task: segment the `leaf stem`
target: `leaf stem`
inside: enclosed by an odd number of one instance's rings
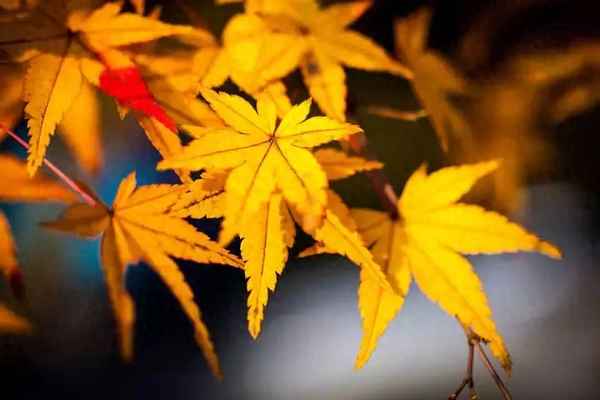
[[[365,174],[369,179],[372,186],[378,196],[383,207],[390,215],[393,220],[398,220],[400,217],[397,207],[398,197],[389,179],[382,170],[375,170],[373,171],[366,171]],[[367,137],[362,133],[358,133],[349,137],[349,145],[353,152],[368,159],[377,159],[368,149]]]
[[[49,170],[56,175],[59,179],[63,181],[66,186],[80,196],[84,202],[91,206],[95,206],[97,203],[95,199],[91,196],[80,186],[58,167],[44,157],[43,161]],[[29,150],[29,146],[27,142],[26,142],[15,133],[2,123],[0,123],[0,130],[6,131],[8,135],[20,145],[27,150]]]
[[[494,380],[498,388],[502,394],[504,400],[512,400],[512,397],[508,389],[493,366],[487,355],[481,345],[481,343],[478,339],[476,342],[476,349],[483,363],[490,374]]]

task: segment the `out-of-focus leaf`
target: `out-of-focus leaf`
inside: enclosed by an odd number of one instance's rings
[[[455,68],[439,54],[429,48],[427,43],[431,13],[430,9],[424,8],[397,22],[395,26],[397,53],[413,72],[411,83],[417,96],[428,115],[444,150],[448,150],[450,142],[455,141],[463,147],[469,147],[472,141],[472,133],[463,113],[452,101],[450,96],[467,95],[469,90],[467,82]]]
[[[246,1],[246,13],[232,18],[224,32],[224,45],[232,64],[241,71],[232,71],[232,79],[245,90],[254,93],[268,83],[282,78],[300,66],[305,82],[312,96],[326,115],[342,121],[346,120],[346,93],[345,76],[342,65],[372,71],[385,71],[407,77],[412,73],[405,67],[388,56],[385,51],[364,35],[348,29],[348,25],[360,17],[372,3],[368,1],[359,1],[321,8],[316,1],[302,0],[283,2],[267,1]]]

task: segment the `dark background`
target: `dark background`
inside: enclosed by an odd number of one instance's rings
[[[268,307],[261,337],[254,343],[246,331],[245,282],[242,273],[225,267],[181,263],[215,341],[226,379],[219,383],[210,374],[194,342],[191,327],[170,293],[144,264],[130,268],[127,284],[137,304],[136,359],[132,365],[123,365],[118,357],[113,321],[98,260],[98,243],[49,233],[36,225],[57,215],[58,206],[2,205],[13,224],[27,285],[27,302],[10,304],[33,321],[36,333],[29,337],[4,336],[0,338],[0,398],[61,398],[352,399],[446,399],[462,378],[466,354],[464,335],[457,324],[413,288],[402,313],[393,321],[367,366],[359,372],[352,369],[360,338],[360,320],[356,305],[358,269],[339,256],[322,256],[289,262]],[[546,131],[544,139],[559,151],[543,174],[531,176],[525,190],[525,206],[511,217],[563,248],[565,259],[559,263],[534,254],[472,258],[489,296],[498,323],[516,363],[509,385],[516,399],[590,399],[599,397],[600,337],[600,272],[596,265],[598,249],[598,109],[592,109]],[[432,1],[435,8],[430,44],[460,64],[457,44],[486,13],[492,13],[488,46],[494,50],[489,58],[473,61],[466,72],[475,79],[484,79],[529,45],[561,48],[569,43],[598,39],[597,6],[591,1]],[[349,101],[393,183],[400,189],[407,176],[424,160],[434,168],[447,163],[428,122],[398,122],[367,115],[366,105],[383,104],[407,108],[416,104],[405,81],[396,77],[348,70]],[[106,167],[98,177],[82,176],[56,137],[48,156],[72,174],[91,183],[105,201],[111,202],[120,179],[136,169],[140,184],[174,180],[173,176],[153,171],[158,157],[132,118],[120,123],[113,107],[107,100],[105,124]],[[376,0],[373,9],[354,25],[393,52],[392,22],[424,3],[417,1]],[[379,207],[365,177],[354,177],[335,186],[352,206]],[[216,33],[238,6],[216,7],[208,1],[193,2]],[[501,398],[479,361],[476,366],[476,381],[482,398]],[[165,19],[186,22],[174,2],[162,1]],[[24,154],[6,140],[0,146],[2,150]],[[0,285],[1,299],[9,298],[8,289]],[[18,133],[26,135],[22,124]]]

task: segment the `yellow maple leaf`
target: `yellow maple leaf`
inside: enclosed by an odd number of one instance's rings
[[[327,177],[308,149],[362,131],[358,126],[337,122],[326,117],[313,117],[306,120],[312,102],[306,101],[292,108],[276,127],[276,105],[267,98],[260,98],[257,104],[257,111],[241,97],[203,89],[202,94],[214,110],[230,128],[208,130],[190,126],[183,127],[197,138],[184,148],[181,154],[158,163],[158,169],[180,168],[190,170],[234,168],[226,181],[227,209],[224,223],[226,227],[245,221],[261,207],[278,187],[285,199],[296,207],[309,229],[316,227],[322,217],[326,198]]]
[[[248,328],[252,337],[256,339],[260,332],[265,309],[268,299],[269,291],[274,291],[278,276],[283,272],[288,256],[288,248],[294,244],[295,226],[280,193],[276,193],[270,197],[269,201],[261,206],[252,218],[253,222],[239,228],[239,234],[242,238],[241,255],[245,262],[245,275],[247,279],[247,287],[249,294],[247,302],[248,308]],[[222,217],[225,213],[226,200],[224,186],[228,174],[223,172],[211,173],[204,172],[202,179],[203,184],[190,192],[190,197],[183,199],[184,207],[178,206],[173,210],[178,216],[197,218],[211,218]]]
[[[82,82],[81,90],[79,95],[58,126],[58,131],[70,149],[74,154],[79,165],[89,173],[96,173],[102,163],[103,157],[100,136],[101,127],[100,120],[100,109],[99,100],[89,84]],[[0,67],[0,81],[4,90],[0,106],[0,122],[9,128],[13,126],[21,119],[25,106],[23,99],[23,88],[25,77],[25,71],[20,64],[5,64]],[[1,131],[0,138],[5,134]]]
[[[227,68],[227,75],[241,88],[246,92],[253,93],[259,92],[264,86],[285,76],[296,68],[306,49],[304,41],[300,38],[296,37],[293,33],[273,31],[264,19],[255,14],[238,14],[230,19],[222,34],[223,50],[220,58],[224,61],[215,65]]]
[[[288,249],[294,244],[295,230],[294,223],[280,192],[271,195],[267,203],[260,206],[258,211],[252,216],[252,223],[248,223],[238,228],[238,234],[242,237],[241,254],[245,262],[245,275],[247,279],[248,301],[248,328],[252,337],[256,339],[260,332],[265,309],[268,299],[269,291],[274,291],[278,276],[283,272],[288,256]],[[201,218],[217,218],[225,215],[226,209],[225,184],[228,172],[204,172],[202,177],[203,185],[191,191],[189,197],[182,199],[184,207],[178,206],[174,209],[175,214],[182,217]]]
[[[270,82],[280,79],[299,67],[311,95],[326,115],[342,121],[346,119],[346,98],[345,72],[341,65],[371,71],[387,71],[407,77],[411,75],[410,71],[387,55],[385,51],[368,38],[347,28],[370,7],[372,1],[358,1],[332,5],[322,9],[315,0],[298,0],[286,2],[265,0],[246,2],[247,13],[232,17],[223,34],[223,42],[231,64],[237,68],[232,80],[242,82],[242,87],[252,85],[259,88]]]
[[[281,274],[286,263],[288,254],[283,232],[283,224],[284,212],[281,195],[277,194],[271,197],[269,202],[260,207],[254,218],[254,225],[246,224],[241,231],[242,242],[241,249],[242,257],[246,260],[245,267],[245,273],[249,294],[247,302],[248,306],[248,324],[249,331],[253,338],[257,337],[261,328],[261,323],[264,317],[264,308],[267,303],[269,290],[274,291],[277,280],[277,276]]]
[[[389,284],[393,289],[381,284],[381,279],[371,272],[374,270],[379,271],[381,268],[378,262],[369,251],[356,228],[356,225],[350,214],[350,211],[340,197],[332,191],[328,191],[328,201],[326,213],[323,223],[313,234],[313,238],[317,241],[316,245],[302,252],[300,256],[305,256],[324,253],[331,253],[343,255],[358,265],[362,266],[361,273],[365,272],[369,276],[373,275],[373,282],[382,288],[382,291],[391,293],[398,292],[402,289],[396,282],[388,278]]]
[[[167,24],[132,13],[121,13],[121,3],[108,3],[97,9],[91,8],[93,1],[63,1],[53,0],[41,3],[24,15],[19,15],[4,24],[0,36],[0,49],[14,61],[28,61],[28,68],[24,83],[25,113],[28,119],[30,146],[28,162],[30,174],[34,174],[41,164],[51,136],[59,123],[66,118],[86,121],[85,110],[73,106],[78,100],[84,84],[80,63],[85,59],[94,59],[96,54],[102,54],[106,61],[128,59],[114,49],[123,46],[151,41],[162,37],[189,33],[192,28]],[[86,142],[82,146],[94,145],[94,141]],[[96,160],[92,160],[88,166],[93,167]]]
[[[361,274],[361,281],[359,289],[359,306],[363,322],[363,337],[356,363],[359,368],[365,364],[375,348],[378,339],[402,306],[410,284],[413,279],[426,296],[488,343],[493,353],[508,371],[511,366],[510,356],[492,318],[492,313],[481,283],[470,263],[462,254],[492,254],[522,251],[536,251],[557,259],[561,257],[560,251],[550,243],[541,240],[518,225],[509,221],[503,216],[476,206],[457,202],[479,179],[495,170],[499,166],[496,161],[445,168],[428,175],[423,165],[410,177],[398,202],[399,219],[393,220],[384,212],[356,208],[352,213],[365,243],[372,248],[373,254],[391,280],[402,289],[401,293],[382,292],[368,275]]]
[[[179,37],[189,47],[172,51],[165,54],[155,49],[143,49],[135,48],[129,52],[137,64],[143,67],[144,77],[156,99],[172,118],[181,124],[191,124],[213,127],[215,115],[206,114],[205,104],[196,97],[201,89],[219,87],[229,78],[244,91],[257,99],[262,96],[267,96],[276,104],[278,116],[283,117],[291,107],[285,87],[281,81],[257,76],[250,68],[250,59],[246,57],[241,60],[236,59],[236,47],[241,46],[254,45],[258,39],[258,32],[243,23],[239,24],[232,20],[224,30],[222,36],[223,45],[208,31],[195,27],[192,34]],[[169,86],[185,99],[185,104],[178,100],[174,106],[168,97],[161,96]],[[275,43],[267,38],[260,38],[264,44],[263,49],[274,48]],[[271,68],[276,68],[278,64],[290,62],[277,58],[270,58]],[[195,122],[181,121],[181,117],[195,116],[199,117]],[[249,38],[248,29],[252,30]]]
[[[288,256],[288,249],[294,245],[296,230],[295,223],[302,224],[301,218],[290,206],[284,202],[280,192],[275,192],[266,204],[262,205],[249,221],[238,228],[238,232],[242,239],[242,257],[245,262],[245,274],[247,279],[248,301],[248,329],[254,339],[259,335],[270,291],[274,291],[279,276],[283,272]],[[350,212],[335,193],[330,190],[328,194],[328,207],[321,227],[307,233],[328,246],[328,252],[345,256],[368,273],[375,276],[374,280],[389,291],[389,286],[380,273],[380,269],[363,243],[355,228],[348,228],[349,224]],[[198,218],[223,216],[225,207],[224,182],[218,183],[215,188],[192,195],[199,202],[183,210],[183,215]]]
[[[164,157],[168,157],[180,153],[182,149],[181,141],[178,135],[173,132],[155,118],[139,114],[137,115],[138,122],[143,129],[148,139],[151,143],[159,152]],[[175,170],[182,182],[189,182],[191,178],[188,172],[180,170]]]
[[[145,71],[144,75],[156,99],[172,118],[179,122],[177,118],[189,113],[169,104],[166,98],[161,95],[165,87],[170,86],[185,97],[187,105],[183,105],[184,110],[193,106],[201,119],[191,124],[212,126],[214,115],[207,115],[201,107],[205,104],[196,98],[200,89],[217,87],[223,85],[228,78],[244,91],[257,99],[261,96],[268,96],[276,104],[278,116],[283,117],[291,105],[286,93],[286,89],[281,81],[263,79],[247,68],[248,58],[239,63],[234,57],[236,51],[229,51],[228,46],[221,46],[211,34],[208,40],[191,42],[192,48],[171,52],[167,55],[144,52],[135,52],[134,57],[136,62],[144,67]],[[238,33],[238,24],[230,23],[223,33],[223,41],[231,46],[244,45],[248,39],[240,36],[245,36],[245,25],[239,28],[242,32]],[[208,31],[204,31],[205,35],[210,35]],[[269,42],[269,46],[273,46],[273,42]],[[184,121],[180,124],[190,124]],[[174,110],[178,111],[172,116]]]
[[[195,219],[210,218],[221,218],[225,212],[225,192],[224,188],[228,173],[227,171],[204,171],[202,174],[202,179],[193,182],[188,193],[182,196],[180,201],[171,208],[171,215],[186,218],[190,217]]]
[[[294,221],[301,225],[308,234],[317,235],[324,231],[318,228],[324,223],[332,230],[338,233],[345,228],[331,225],[337,223],[324,212],[327,201],[327,176],[309,149],[360,131],[359,127],[324,117],[307,118],[312,102],[306,101],[291,108],[278,125],[276,107],[268,96],[258,98],[257,111],[241,97],[204,90],[203,96],[228,126],[224,128],[210,129],[188,126],[184,128],[195,138],[178,156],[159,162],[158,169],[175,168],[197,170],[230,170],[227,174],[221,173],[214,193],[220,197],[210,205],[218,208],[224,216],[221,239],[224,244],[236,235],[242,236],[242,257],[245,262],[248,281],[248,321],[250,334],[255,337],[259,334],[269,291],[274,289],[278,275],[283,271],[295,233]],[[367,249],[363,247],[358,234],[344,231],[341,235],[331,235],[336,250],[367,270],[385,287],[390,287]],[[203,192],[198,195],[202,202],[196,216],[218,216],[218,212],[209,212],[205,201],[210,194]],[[218,191],[219,181],[222,189]]]
[[[218,360],[207,329],[202,320],[200,311],[194,301],[194,296],[183,275],[172,258],[180,258],[202,263],[214,263],[241,267],[240,261],[187,222],[181,216],[181,209],[187,204],[188,192],[193,185],[149,185],[136,188],[136,174],[132,173],[121,182],[111,209],[100,202],[93,206],[79,203],[68,208],[57,221],[44,224],[50,228],[87,237],[101,236],[101,258],[110,299],[115,313],[120,335],[121,353],[127,361],[133,356],[133,327],[135,315],[133,302],[125,287],[125,275],[128,265],[144,261],[158,274],[176,298],[194,327],[196,340],[214,374],[221,377]]]
[[[463,147],[471,145],[471,133],[470,128],[463,114],[449,98],[453,95],[467,95],[469,91],[469,84],[456,69],[451,66],[441,55],[428,48],[427,42],[431,12],[428,8],[423,8],[408,17],[397,22],[395,26],[396,45],[399,56],[412,71],[412,77],[411,83],[416,94],[430,119],[444,150],[448,150],[450,139],[458,140]]]

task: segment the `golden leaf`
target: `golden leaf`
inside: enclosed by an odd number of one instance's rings
[[[188,145],[181,154],[159,163],[159,169],[180,168],[191,170],[234,168],[226,182],[227,210],[224,224],[231,226],[246,220],[259,210],[276,188],[280,189],[285,199],[296,207],[306,222],[315,227],[322,216],[326,198],[327,179],[317,161],[307,149],[360,131],[359,127],[334,121],[325,117],[306,118],[310,109],[310,100],[292,108],[276,128],[276,105],[267,98],[261,98],[258,103],[258,112],[241,97],[205,90],[203,96],[230,128],[205,131],[194,127],[185,127],[193,136],[196,129],[198,138]]]
[[[306,49],[306,44],[303,37],[287,32],[273,32],[265,21],[257,15],[249,14],[240,14],[233,17],[228,23],[223,33],[223,48],[227,55],[232,80],[244,90],[250,93],[255,93],[270,82],[285,76],[294,70],[300,61]]]
[[[264,309],[267,303],[269,290],[274,291],[279,273],[281,274],[287,260],[288,251],[284,238],[283,228],[282,199],[281,195],[273,195],[269,202],[262,206],[253,218],[254,224],[245,226],[240,235],[242,239],[241,250],[242,256],[245,261],[245,274],[247,279],[248,299],[248,329],[254,339],[258,336],[264,316]]]
[[[214,263],[241,267],[241,262],[192,226],[177,214],[187,202],[181,200],[189,196],[190,184],[176,185],[152,185],[136,188],[135,174],[132,173],[122,181],[111,209],[100,203],[93,206],[85,204],[76,204],[66,210],[57,221],[46,223],[46,227],[87,237],[101,236],[101,257],[110,298],[119,328],[121,352],[126,361],[131,359],[133,352],[132,331],[135,318],[133,303],[125,287],[125,275],[128,265],[142,261],[146,262],[161,278],[179,302],[194,328],[197,342],[215,375],[221,376],[218,360],[207,330],[202,320],[192,292],[172,257],[203,263]]]
[[[478,207],[457,202],[482,177],[499,167],[496,161],[446,168],[427,175],[424,167],[419,168],[409,179],[398,202],[398,219],[393,221],[387,213],[364,209],[352,209],[352,216],[366,245],[371,247],[374,259],[380,265],[397,292],[384,291],[371,275],[361,273],[359,292],[359,307],[363,323],[363,336],[355,367],[360,368],[368,361],[386,327],[403,305],[410,283],[414,279],[425,295],[488,343],[493,353],[508,371],[511,366],[510,357],[492,318],[492,314],[480,281],[468,260],[460,254],[493,254],[522,251],[534,251],[556,258],[560,258],[560,251],[551,244],[542,240],[499,214]],[[331,251],[326,242],[324,251]]]
[[[306,232],[328,243],[338,252],[372,273],[380,284],[389,289],[386,279],[355,231],[349,230],[324,208],[327,203],[334,204],[337,197],[331,192],[327,193],[327,177],[309,148],[342,138],[360,131],[359,127],[323,117],[308,118],[311,102],[307,101],[292,107],[277,125],[277,107],[268,95],[259,97],[256,110],[241,97],[203,89],[203,96],[227,126],[213,129],[190,126],[184,127],[195,139],[178,155],[159,163],[158,169],[175,168],[193,170],[209,170],[208,178],[214,182],[211,188],[199,187],[193,197],[202,204],[188,206],[186,216],[195,215],[200,217],[225,215],[220,234],[221,242],[226,244],[236,235],[242,236],[242,256],[245,262],[248,281],[248,313],[249,331],[254,338],[259,334],[268,298],[268,289],[273,290],[287,259],[287,248],[293,245],[295,234],[294,221],[300,224]]]
[[[25,97],[27,104],[24,111],[27,115],[30,141],[28,169],[30,174],[34,174],[42,163],[50,138],[59,122],[63,119],[64,114],[70,109],[74,100],[80,93],[82,79],[78,64],[78,53],[83,51],[78,44],[69,42],[64,46],[55,48],[56,52],[39,55],[30,62],[25,81]]]
[[[303,257],[325,253],[339,254],[346,257],[361,268],[361,272],[370,276],[375,285],[379,287],[385,292],[401,291],[401,287],[386,278],[382,268],[369,251],[357,230],[357,226],[348,208],[339,196],[329,189],[326,214],[322,225],[314,231],[310,233],[317,242],[314,246],[304,250],[299,257]]]

